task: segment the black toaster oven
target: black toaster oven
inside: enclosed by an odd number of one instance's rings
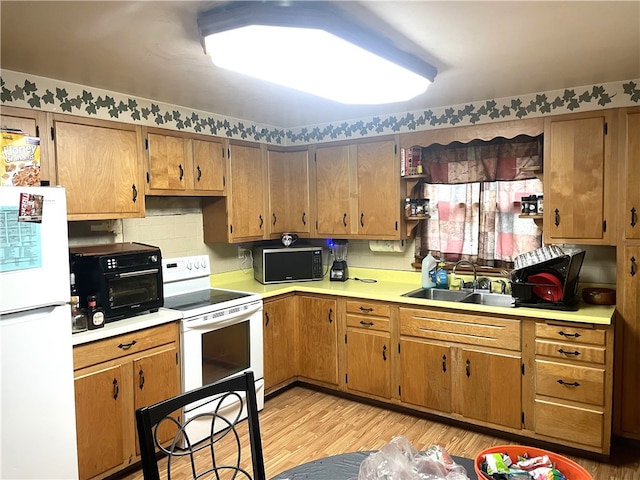
[[[70,247],[70,270],[74,273],[82,307],[86,308],[88,295],[97,295],[97,305],[103,308],[107,322],[126,318],[147,311],[156,312],[163,304],[163,287],[161,250],[157,247],[139,243],[116,243]]]

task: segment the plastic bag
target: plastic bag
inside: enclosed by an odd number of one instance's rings
[[[439,445],[433,446],[425,451],[417,451],[405,436],[399,436],[394,438],[378,451],[368,456],[360,466],[358,480],[469,480],[466,470],[461,466],[455,463],[445,449]]]

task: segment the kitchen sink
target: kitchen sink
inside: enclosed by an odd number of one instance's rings
[[[416,298],[464,303],[468,303],[482,305],[504,307],[515,307],[512,295],[485,292],[481,291],[457,290],[450,290],[431,288],[422,288],[405,293],[401,296]]]

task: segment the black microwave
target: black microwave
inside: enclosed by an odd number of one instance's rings
[[[310,246],[306,247],[300,246],[298,247],[275,248],[265,247],[256,247],[253,251],[254,278],[264,284],[306,281],[315,281],[322,280],[324,275],[323,264],[322,247]]]
[[[97,295],[97,305],[103,308],[107,322],[123,319],[147,311],[155,312],[164,304],[163,292],[162,261],[160,248],[149,245],[129,242],[122,243],[91,245],[70,247],[70,270],[75,274],[76,284],[80,298],[81,307],[86,308],[88,295]]]

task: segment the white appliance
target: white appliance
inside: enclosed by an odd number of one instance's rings
[[[187,391],[252,369],[256,380],[256,393],[259,410],[264,407],[263,340],[262,320],[263,302],[261,296],[253,293],[211,288],[209,276],[211,272],[208,255],[163,259],[164,307],[182,312],[183,318],[181,323],[182,391]],[[192,443],[204,438],[210,433],[210,424],[196,420],[190,423],[187,432]],[[188,420],[202,413],[209,412],[210,408],[206,403],[191,406],[184,411],[184,419]],[[239,412],[238,403],[230,402],[221,413],[228,417],[245,416],[247,412]]]
[[[69,275],[66,198],[64,189],[59,187],[0,187],[0,371],[1,375],[0,416],[0,479],[78,479],[72,346],[69,298]],[[42,201],[41,223],[19,221],[19,205],[27,199]]]

